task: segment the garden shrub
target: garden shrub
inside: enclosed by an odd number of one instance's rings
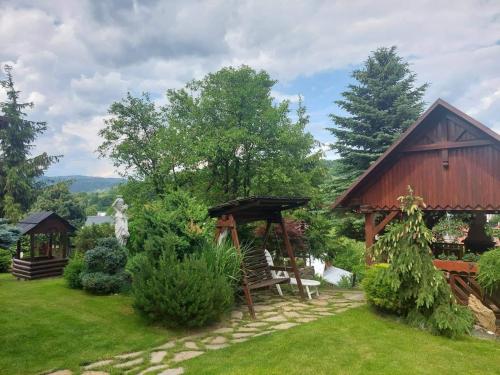
[[[220,319],[221,315],[230,308],[233,302],[234,292],[226,277],[215,270],[213,265],[208,264],[205,257],[192,255],[180,261],[174,253],[165,252],[157,261],[148,257],[138,259],[138,270],[134,273],[132,290],[134,298],[134,307],[150,320],[161,322],[168,326],[200,327]]]
[[[341,268],[353,273],[356,274],[356,281],[361,282],[364,277],[366,268],[365,259],[365,243],[342,236],[341,237],[337,237],[333,243],[332,247],[328,254],[327,259],[331,261],[335,267]]]
[[[12,262],[12,255],[10,250],[0,248],[0,273],[3,273],[8,272]]]
[[[125,250],[114,237],[110,237],[97,240],[97,246],[85,253],[83,270],[81,276],[81,282],[84,290],[88,291],[95,294],[107,294],[120,292],[128,289],[130,281],[125,269],[127,262],[127,254]]]
[[[150,250],[156,253],[153,255],[159,257],[164,247],[173,247],[179,259],[194,252],[209,240],[213,240],[213,233],[214,229],[213,220],[208,217],[207,207],[185,192],[181,191],[175,191],[165,194],[164,198],[146,204],[139,210],[135,212],[130,222],[130,238],[128,246],[132,254]]]
[[[82,285],[81,276],[84,266],[84,260],[83,255],[79,252],[75,252],[64,269],[63,277],[66,281],[67,285],[71,288],[76,289],[82,289]]]
[[[430,330],[434,333],[453,337],[468,332],[472,329],[473,317],[471,312],[458,306],[444,277],[443,273],[435,268],[432,262],[430,244],[433,237],[432,232],[426,227],[421,206],[425,206],[422,199],[413,195],[413,191],[409,187],[409,195],[398,198],[404,215],[403,219],[388,226],[385,234],[381,236],[372,249],[375,256],[384,259],[389,259],[389,265],[386,272],[387,283],[398,296],[399,304],[403,307],[402,312],[408,320]]]
[[[500,290],[500,249],[494,249],[485,252],[481,256],[478,263],[479,269],[477,280],[480,285],[487,293],[491,293],[496,290]]]
[[[97,241],[102,238],[110,237],[114,237],[114,229],[112,225],[108,224],[95,224],[91,225],[85,226],[78,230],[75,237],[73,241],[74,246],[77,251],[84,253],[89,250],[94,248],[97,244]]]
[[[384,263],[380,263],[374,265],[367,269],[365,276],[362,282],[362,286],[368,302],[377,308],[388,312],[401,313],[403,309],[402,308],[397,291],[392,288],[387,269],[388,269],[389,265]]]

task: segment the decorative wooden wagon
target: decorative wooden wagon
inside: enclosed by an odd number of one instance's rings
[[[19,279],[36,279],[46,277],[61,275],[68,260],[70,245],[69,234],[75,231],[75,228],[68,222],[53,212],[44,211],[35,213],[24,219],[18,224],[22,236],[17,243],[17,247],[16,254],[13,260],[12,274]]]

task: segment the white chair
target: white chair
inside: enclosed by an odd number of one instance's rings
[[[305,279],[301,278],[301,282],[307,293],[309,299],[312,299],[310,288],[315,288],[315,292],[318,297],[319,295],[319,290],[320,282],[315,280]],[[284,271],[278,271],[271,270],[271,274],[273,278],[280,278],[284,277],[288,278],[289,276],[288,272]],[[264,250],[267,262],[270,267],[274,267],[274,263],[270,253],[267,249]],[[290,277],[290,286],[297,285],[296,278]],[[280,284],[276,284],[277,290],[280,296],[284,296],[283,295]]]

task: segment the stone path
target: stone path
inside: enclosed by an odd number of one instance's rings
[[[259,293],[254,298],[257,320],[251,320],[246,305],[240,306],[232,312],[227,320],[215,326],[198,333],[173,339],[159,346],[142,351],[121,354],[82,366],[79,373],[83,375],[99,375],[120,374],[143,375],[180,375],[185,371],[181,366],[183,361],[197,357],[209,351],[222,349],[235,344],[241,343],[256,337],[291,328],[300,324],[305,324],[320,318],[333,315],[364,304],[364,296],[362,292],[358,291],[328,289],[322,291],[320,296],[305,302],[300,301],[297,296],[289,295],[282,298],[269,291]],[[48,372],[47,375],[76,375],[68,370],[60,370],[53,372]]]

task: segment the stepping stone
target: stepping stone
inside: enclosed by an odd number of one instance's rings
[[[317,306],[326,306],[328,305],[328,301],[327,300],[323,300],[315,299],[313,300],[311,300],[310,303]]]
[[[151,372],[160,370],[168,368],[168,365],[155,365],[157,366],[152,366],[147,368],[139,373],[138,375],[143,375]]]
[[[275,315],[279,313],[276,311],[271,311],[269,312],[265,312],[261,315],[264,317],[274,316]]]
[[[153,364],[157,364],[161,362],[163,360],[167,353],[166,351],[155,351],[157,352],[152,352],[151,355],[150,362]]]
[[[68,370],[60,370],[53,372],[47,375],[71,375],[73,374],[72,371]]]
[[[184,369],[182,368],[175,368],[173,369],[169,369],[165,371],[164,371],[157,375],[180,375],[184,373]]]
[[[170,341],[154,349],[169,349],[174,347],[176,343],[174,342],[176,341]]]
[[[227,342],[227,339],[225,337],[221,336],[216,336],[218,337],[214,337],[209,343],[212,345],[218,345],[223,344]]]
[[[318,307],[313,309],[312,308],[311,312],[326,312],[330,311],[330,308],[322,307]]]
[[[237,339],[242,338],[253,336],[253,333],[235,333],[234,335],[233,333],[233,338]]]
[[[184,361],[189,359],[194,358],[200,355],[204,354],[204,352],[202,351],[185,351],[177,353],[176,353],[173,359],[173,362],[179,362]]]
[[[145,360],[142,358],[139,358],[132,360],[122,363],[113,366],[116,368],[128,368],[142,363]]]
[[[267,323],[263,322],[253,322],[255,323],[250,323],[245,326],[246,327],[254,327],[252,328],[258,327],[262,327],[268,325]]]
[[[84,375],[109,375],[109,373],[108,372],[100,371],[85,371],[81,374]]]
[[[309,307],[309,305],[302,303],[294,303],[292,306],[300,308],[301,307],[305,307],[303,308]]]
[[[273,310],[276,308],[274,306],[264,305],[258,305],[254,306],[254,311],[257,312],[261,312]]]
[[[298,313],[293,311],[288,311],[290,312],[284,312],[284,314],[283,315],[288,318],[297,318],[302,316],[302,315]]]
[[[124,354],[115,356],[115,358],[121,359],[125,359],[134,358],[139,356],[143,354],[145,352],[141,351],[136,352],[128,353]]]
[[[271,327],[274,329],[280,330],[284,330],[288,329],[297,325],[296,323],[284,323]]]
[[[231,314],[231,318],[234,319],[236,319],[241,320],[243,317],[243,312],[241,311],[233,311]]]
[[[269,322],[283,322],[287,321],[287,318],[283,316],[279,315],[277,316],[276,316],[264,319],[264,321]]]
[[[95,362],[88,365],[84,366],[84,370],[89,370],[104,366],[111,364],[114,361],[112,360],[104,360],[96,362]]]
[[[302,318],[296,319],[297,322],[303,323],[307,323],[318,319],[315,317],[306,317]]]
[[[212,332],[219,334],[220,333],[228,333],[233,332],[233,328],[225,327],[224,328],[220,328]]]
[[[240,327],[238,330],[238,332],[254,332],[258,331],[258,329],[253,327]]]
[[[185,343],[185,347],[188,349],[194,349],[194,350],[199,349],[198,345],[195,342],[189,341]]]
[[[212,350],[216,350],[224,348],[229,346],[226,344],[209,344],[205,346],[206,348],[207,349]]]

